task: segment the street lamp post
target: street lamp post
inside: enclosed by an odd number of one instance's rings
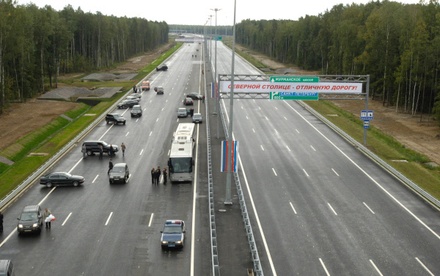
[[[219,99],[218,94],[217,75],[217,12],[221,10],[217,8],[213,8],[215,9],[210,9],[214,11],[215,11],[215,57],[214,76],[214,81],[215,97],[215,101],[216,101],[214,114],[217,114],[218,112]],[[219,138],[218,127],[217,129],[217,138]]]

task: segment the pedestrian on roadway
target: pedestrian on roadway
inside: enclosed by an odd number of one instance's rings
[[[156,177],[156,184],[157,186],[160,182],[161,171],[160,166],[158,166],[155,173]]]
[[[110,144],[109,151],[109,155],[111,158],[114,154],[114,150],[112,144]]]
[[[125,156],[125,152],[126,146],[122,141],[121,148],[123,156],[124,157]]]
[[[165,186],[167,182],[167,170],[168,169],[164,168],[162,173],[163,177],[163,182]]]
[[[109,161],[109,165],[108,174],[109,174],[113,167],[113,163],[111,157]]]
[[[99,159],[102,160],[103,156],[103,147],[100,143],[99,148]]]
[[[157,170],[153,167],[151,171],[151,177],[153,186],[155,184],[156,176],[155,178],[156,171]]]
[[[49,217],[51,214],[50,210],[47,208],[45,208],[45,210],[43,214],[43,215],[45,222],[46,229],[50,229],[51,227],[51,219]]]

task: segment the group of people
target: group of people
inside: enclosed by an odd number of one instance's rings
[[[160,182],[160,178],[162,174],[163,177],[163,183],[166,184],[167,182],[167,170],[165,167],[162,171],[160,168],[160,166],[159,166],[156,168],[153,167],[151,171],[152,184],[154,185],[158,185]]]

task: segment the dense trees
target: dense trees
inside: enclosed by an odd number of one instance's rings
[[[236,25],[236,42],[263,53],[282,62],[295,64],[305,69],[318,70],[323,74],[370,75],[371,80],[370,93],[374,98],[382,100],[384,105],[392,105],[401,110],[412,114],[433,112],[440,120],[440,96],[438,79],[440,66],[440,8],[438,0],[430,0],[430,2],[410,5],[387,1],[377,1],[366,4],[336,5],[329,11],[318,16],[306,16],[297,21],[279,20],[245,20]]]
[[[118,62],[125,61],[128,57],[151,50],[168,41],[169,26],[164,22],[154,22],[138,18],[120,18],[99,14],[84,13],[81,9],[75,10],[70,6],[66,6],[62,11],[55,11],[49,6],[39,8],[33,4],[24,6],[15,4],[13,0],[0,0],[0,114],[9,102],[16,101],[23,101],[45,91],[45,85],[52,87],[56,86],[58,75],[67,73],[93,70],[108,67]]]

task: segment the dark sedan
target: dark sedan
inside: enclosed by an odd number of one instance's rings
[[[185,96],[188,97],[194,100],[200,100],[204,97],[200,94],[196,93],[190,93]]]
[[[163,65],[156,67],[156,71],[167,71],[168,70],[168,66],[164,64],[165,65]]]
[[[138,105],[140,103],[136,100],[125,100],[123,101],[116,106],[120,109],[132,108],[134,105]]]
[[[114,165],[114,167],[110,170],[109,175],[109,182],[110,184],[117,183],[122,183],[124,184],[128,182],[130,174],[129,171],[128,167],[126,163],[118,163]]]
[[[50,188],[53,186],[70,185],[72,185],[76,187],[84,183],[85,180],[83,176],[75,175],[71,175],[70,173],[64,172],[53,172],[48,174],[41,177],[40,180],[40,184]]]

